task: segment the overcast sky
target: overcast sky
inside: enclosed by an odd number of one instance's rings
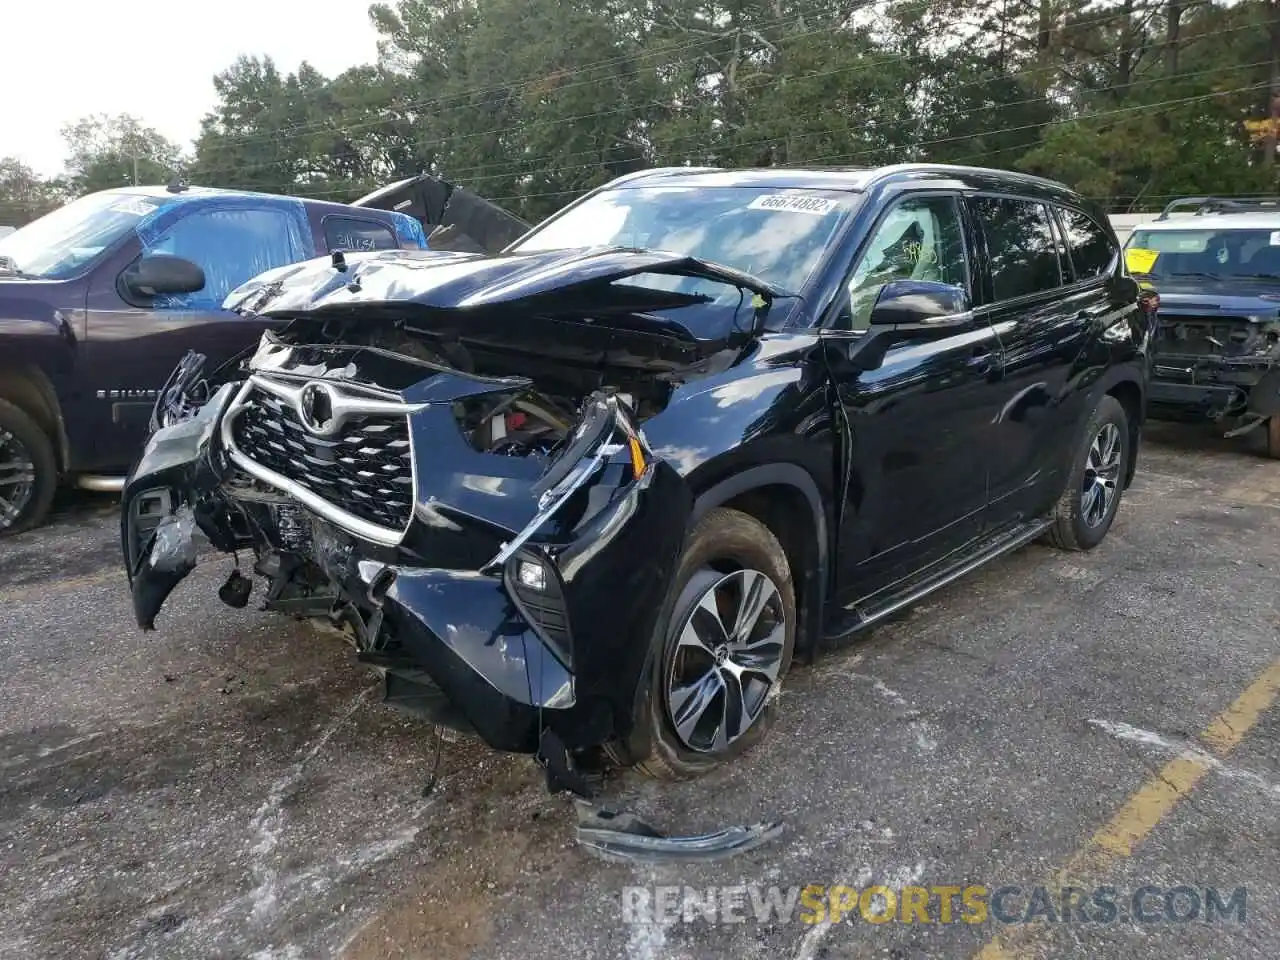
[[[0,0],[4,52],[0,53],[0,157],[14,156],[47,176],[61,171],[66,148],[59,128],[86,115],[129,113],[186,148],[198,133],[201,117],[215,104],[212,76],[227,67],[239,54],[270,55],[283,73],[293,71],[304,59],[328,76],[376,57],[377,34],[368,20],[368,0],[223,0],[210,4],[179,0],[132,0],[125,4],[89,0]]]

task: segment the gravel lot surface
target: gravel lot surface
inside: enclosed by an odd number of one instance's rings
[[[1280,894],[1273,866],[1280,843],[1280,706],[1266,707],[1266,679],[1280,657],[1280,468],[1202,430],[1155,425],[1111,536],[1088,556],[1031,546],[930,597],[907,617],[793,672],[773,735],[735,769],[694,783],[660,787],[630,774],[610,780],[607,799],[678,833],[782,817],[788,831],[771,845],[719,865],[636,868],[593,860],[573,845],[570,802],[547,794],[530,760],[497,755],[466,739],[443,745],[437,790],[423,797],[437,743],[430,727],[380,704],[377,682],[339,639],[277,616],[223,607],[215,596],[230,561],[204,563],[171,599],[151,636],[136,630],[119,561],[116,507],[110,498],[75,497],[48,528],[3,542],[0,556],[0,958],[393,958],[517,960],[546,957],[907,958],[971,956],[999,934],[1004,954],[1104,958],[1280,958]],[[1016,930],[990,919],[982,924],[756,922],[623,922],[623,887],[738,885],[1017,885],[1028,891],[1083,853],[1091,881],[1128,893],[1144,885],[1247,888],[1246,922],[1057,923]],[[1146,823],[1128,850],[1090,859],[1090,840],[1109,823]],[[1238,699],[1228,750],[1202,731]],[[1190,761],[1204,769],[1179,803],[1170,783]]]

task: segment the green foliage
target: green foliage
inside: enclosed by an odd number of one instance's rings
[[[1023,169],[1066,181],[1118,211],[1161,205],[1174,194],[1274,191],[1275,168],[1267,135],[1273,58],[1280,57],[1278,0],[888,0],[876,3],[797,0],[388,0],[369,12],[381,38],[378,61],[327,79],[307,64],[283,75],[269,59],[241,58],[214,79],[219,103],[203,122],[186,175],[192,182],[347,200],[393,179],[428,171],[444,175],[535,220],[619,173],[655,164],[771,165],[784,164],[868,165],[922,159]],[[136,154],[141,180],[167,180],[179,151],[131,118],[91,118],[69,129],[68,189],[78,192],[131,182]],[[18,179],[0,167],[0,205],[26,203]]]

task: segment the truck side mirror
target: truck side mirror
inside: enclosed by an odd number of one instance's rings
[[[199,265],[182,258],[165,254],[150,254],[144,256],[123,274],[122,281],[127,290],[136,297],[149,299],[159,295],[191,293],[202,289],[206,282],[204,271]]]

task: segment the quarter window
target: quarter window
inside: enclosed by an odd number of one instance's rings
[[[341,250],[350,252],[389,249],[396,249],[398,245],[391,229],[377,222],[341,217],[326,217],[323,223],[326,245],[330,251]]]
[[[985,234],[993,286],[994,300],[1001,301],[1053,289],[1062,285],[1062,275],[1057,242],[1046,207],[1037,202],[984,197],[974,200],[974,207]]]
[[[906,199],[892,209],[876,229],[853,272],[848,285],[853,329],[866,329],[869,325],[870,314],[881,289],[891,281],[909,279],[946,283],[968,289],[962,230],[956,200],[948,196],[922,196]]]
[[[1077,280],[1087,280],[1107,274],[1117,252],[1106,232],[1089,216],[1081,212],[1061,207],[1059,212]]]

